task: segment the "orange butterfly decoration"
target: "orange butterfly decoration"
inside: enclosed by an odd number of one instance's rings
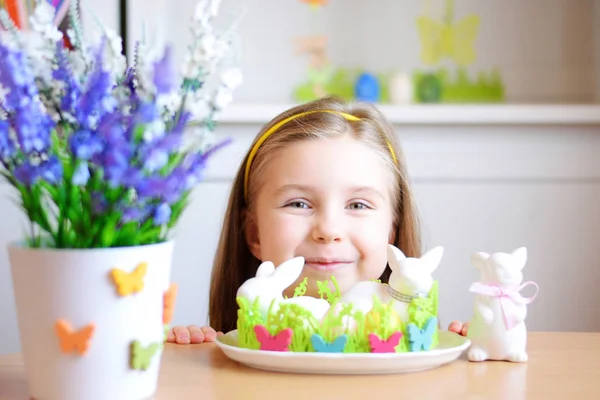
[[[138,265],[133,272],[129,273],[117,268],[111,270],[111,277],[117,288],[117,291],[120,296],[127,296],[141,291],[144,287],[144,282],[143,280],[147,271],[147,263],[143,262]]]
[[[80,330],[75,332],[67,321],[60,319],[55,322],[55,330],[59,340],[61,350],[65,354],[76,352],[80,355],[84,355],[88,350],[91,339],[95,331],[95,325],[92,323],[87,325]]]
[[[324,6],[327,4],[327,0],[301,0],[301,2],[305,3],[310,5],[311,7],[316,8],[320,6]]]
[[[164,292],[163,301],[163,324],[169,324],[172,320],[177,292],[178,288],[176,284],[171,284],[168,290]]]

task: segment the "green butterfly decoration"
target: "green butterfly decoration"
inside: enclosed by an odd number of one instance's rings
[[[168,334],[170,330],[170,328],[169,324],[164,324],[163,327],[163,342],[166,342],[168,338]]]
[[[146,370],[149,368],[152,358],[160,348],[160,343],[151,343],[148,347],[144,348],[138,340],[132,342],[130,350],[131,350],[130,365],[132,369],[137,370]]]
[[[476,59],[475,46],[475,41],[479,30],[480,20],[478,16],[474,15],[470,15],[463,18],[456,22],[453,21],[454,7],[454,0],[446,0],[446,16],[444,21],[438,21],[426,16],[421,16],[417,18],[417,27],[422,46],[421,53],[422,62],[428,65],[434,65],[440,62],[443,58],[447,57],[451,59],[460,66],[466,66],[472,63]]]

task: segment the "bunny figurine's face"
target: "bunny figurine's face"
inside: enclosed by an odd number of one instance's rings
[[[279,299],[283,298],[283,291],[294,283],[301,273],[304,265],[304,257],[297,257],[286,261],[277,267],[271,262],[263,262],[259,267],[254,278],[250,278],[240,286],[237,292],[237,297],[244,297],[251,301],[258,297],[263,300],[270,302],[273,298]]]
[[[491,254],[480,252],[474,253],[471,258],[472,263],[481,273],[480,281],[485,284],[498,286],[507,288],[517,286],[523,282],[523,275],[522,270],[527,262],[527,253],[526,248],[522,247],[510,253],[497,253]]]
[[[438,267],[441,261],[443,254],[443,247],[436,247],[430,250],[419,258],[407,258],[400,249],[392,245],[388,245],[388,263],[392,271],[388,283],[390,287],[403,294],[414,296],[427,296],[433,284],[433,279],[432,274]]]

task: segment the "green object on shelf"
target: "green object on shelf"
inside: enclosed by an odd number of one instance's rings
[[[306,80],[295,88],[293,96],[296,101],[301,102],[307,102],[315,100],[323,96],[316,89],[320,86],[326,94],[340,97],[347,101],[354,99],[354,85],[357,73],[348,69],[338,68],[330,70],[327,76],[318,73],[317,71],[309,70],[308,75]]]
[[[476,58],[476,49],[475,45],[480,26],[480,18],[476,15],[468,15],[455,21],[454,0],[445,0],[445,9],[444,16],[440,19],[436,19],[430,16],[434,12],[428,12],[417,18],[417,30],[421,44],[421,61],[428,66],[426,71],[415,71],[413,75],[414,101],[421,103],[453,103],[500,102],[504,101],[505,92],[504,87],[500,74],[496,69],[488,73],[479,72],[474,80],[470,79],[466,69]],[[438,65],[444,60],[449,60],[457,69],[453,77],[445,68]]]
[[[442,87],[441,80],[434,74],[424,74],[418,78],[415,83],[416,90],[415,93],[417,101],[423,103],[433,103],[441,101],[442,91]]]
[[[347,101],[351,101],[355,100],[355,95],[354,91],[356,80],[364,70],[360,69],[337,68],[332,70],[327,80],[320,80],[315,78],[324,76],[315,74],[314,71],[309,71],[306,81],[297,86],[294,90],[293,95],[294,100],[301,102],[307,102],[315,100],[321,97],[315,92],[316,85],[321,84],[325,92],[329,95],[337,96]],[[379,102],[384,103],[389,102],[389,81],[391,77],[391,73],[376,73],[375,75],[379,81],[380,89],[380,97]]]
[[[415,102],[424,103],[438,102],[445,103],[465,103],[486,102],[488,103],[504,101],[504,86],[500,74],[497,70],[493,70],[489,73],[478,72],[476,80],[470,79],[465,69],[460,68],[453,78],[446,69],[442,68],[436,71],[427,72],[423,71],[416,71],[413,75],[413,83],[415,87]]]
[[[476,59],[476,53],[475,44],[480,25],[480,18],[476,15],[468,15],[455,22],[454,17],[454,0],[446,0],[446,6],[444,18],[441,20],[435,19],[426,14],[418,17],[416,22],[417,26],[417,30],[421,44],[421,59],[424,64],[429,65],[436,65],[441,61],[446,58],[450,59],[458,65],[462,67],[469,65]]]

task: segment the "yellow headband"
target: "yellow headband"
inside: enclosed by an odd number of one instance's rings
[[[360,118],[350,114],[333,110],[313,110],[293,115],[280,121],[265,132],[254,145],[249,154],[245,169],[244,184],[244,195],[247,201],[248,182],[250,167],[255,156],[258,150],[268,137],[274,133],[282,126],[290,121],[303,116],[319,112],[325,112],[339,115],[351,122],[360,121]],[[387,145],[391,154],[394,163],[397,163],[395,153],[390,143],[386,140]]]

